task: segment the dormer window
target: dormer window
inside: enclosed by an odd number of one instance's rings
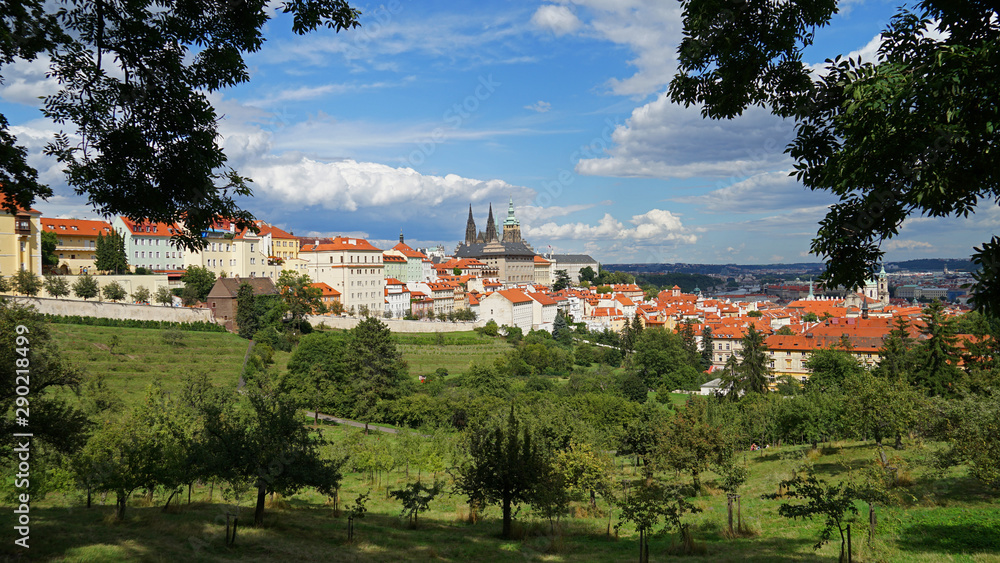
[[[73,227],[72,225],[72,229],[75,231],[78,230],[78,227],[74,225]]]
[[[64,225],[59,225],[60,229],[65,230],[66,228],[66,226]]]

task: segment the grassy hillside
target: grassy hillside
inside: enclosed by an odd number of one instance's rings
[[[355,542],[346,541],[346,516],[336,513],[328,500],[310,492],[271,502],[262,528],[241,527],[235,548],[223,546],[224,513],[236,511],[234,505],[223,501],[217,487],[210,502],[208,487],[195,487],[191,503],[165,513],[160,507],[166,496],[159,493],[151,507],[143,499],[132,502],[125,522],[116,526],[110,519],[113,497],[89,510],[82,507],[82,498],[53,497],[33,507],[33,561],[261,561],[284,560],[315,561],[621,561],[634,559],[637,545],[635,531],[629,526],[608,535],[609,517],[606,504],[599,500],[597,513],[589,512],[584,503],[575,503],[554,535],[548,522],[525,507],[517,515],[518,540],[499,540],[499,510],[491,506],[477,524],[467,523],[468,508],[463,497],[445,495],[434,501],[415,531],[399,518],[400,505],[386,496],[386,490],[416,479],[414,468],[408,480],[401,466],[374,483],[361,473],[346,473],[340,500],[342,507],[361,493],[371,493],[368,516],[357,522]],[[700,554],[684,558],[689,561],[836,561],[839,542],[813,550],[820,527],[818,522],[789,520],[776,514],[781,500],[762,500],[805,459],[813,463],[819,476],[832,480],[842,479],[873,461],[874,448],[860,443],[837,443],[813,452],[806,447],[771,448],[759,453],[747,453],[751,474],[742,496],[742,518],[752,537],[726,539],[726,498],[710,473],[705,476],[707,495],[690,499],[703,512],[687,517]],[[902,562],[923,561],[987,562],[1000,560],[1000,505],[959,469],[933,485],[918,463],[929,451],[921,446],[901,453],[909,485],[904,491],[902,507],[878,508],[879,524],[872,544],[866,543],[867,507],[859,505],[860,517],[854,528],[854,560]],[[651,560],[663,561],[677,539],[672,535],[656,535],[651,542]],[[329,426],[325,432],[343,451],[353,430]],[[617,462],[624,479],[639,479],[639,472],[622,459]],[[391,446],[392,436],[365,437],[373,447]],[[242,501],[241,519],[252,520],[251,498]],[[617,521],[617,511],[609,514],[612,527]],[[10,553],[10,544],[5,543],[0,553]]]
[[[433,501],[415,531],[400,519],[400,503],[387,497],[387,490],[417,479],[417,468],[397,465],[373,481],[370,475],[346,467],[339,505],[351,504],[359,494],[370,493],[367,517],[357,522],[355,542],[346,541],[347,517],[335,511],[328,499],[309,491],[277,500],[268,508],[263,528],[241,527],[235,548],[224,546],[225,516],[237,512],[237,502],[223,499],[218,485],[196,485],[191,500],[166,512],[161,509],[167,493],[158,490],[150,505],[140,494],[134,495],[123,523],[112,522],[114,495],[94,498],[95,507],[86,510],[82,493],[56,494],[31,504],[31,561],[398,561],[627,561],[636,559],[637,535],[631,525],[614,532],[620,514],[599,497],[596,511],[576,501],[553,533],[549,522],[525,506],[516,513],[517,540],[500,540],[499,509],[489,506],[478,523],[468,523],[469,508],[461,496],[446,494]],[[878,528],[870,545],[867,540],[867,506],[862,506],[854,530],[854,561],[921,562],[1000,562],[1000,501],[959,467],[940,472],[929,465],[936,445],[915,443],[902,452],[890,451],[904,484],[893,507],[878,507]],[[763,500],[762,495],[778,492],[778,485],[804,463],[811,463],[819,477],[832,482],[861,479],[864,470],[873,466],[878,454],[869,442],[836,442],[812,451],[808,446],[776,447],[744,454],[750,473],[742,492],[742,514],[748,537],[726,537],[726,497],[712,471],[702,475],[705,495],[688,499],[702,511],[686,517],[699,553],[686,561],[837,561],[839,540],[814,550],[821,525],[819,521],[791,520],[777,515],[782,500]],[[247,343],[232,334],[186,333],[184,345],[173,347],[163,341],[162,331],[56,325],[51,328],[65,355],[90,373],[107,373],[109,384],[133,403],[155,377],[169,390],[177,390],[184,374],[204,369],[217,384],[231,383],[239,371]],[[443,367],[457,373],[472,361],[489,360],[508,348],[502,340],[482,339],[473,333],[397,335],[414,375]],[[331,425],[323,428],[328,456],[341,456],[352,451],[392,453],[398,439],[388,434],[360,435],[357,430]],[[616,491],[642,477],[629,458],[616,459]],[[668,560],[676,535],[654,535],[649,549],[652,561]],[[242,522],[252,521],[252,494],[238,502]],[[16,554],[10,541],[0,544],[0,559]],[[115,334],[120,343],[111,354],[107,347]],[[277,355],[279,368],[287,364],[289,353]],[[454,435],[439,435],[422,441],[453,439]]]

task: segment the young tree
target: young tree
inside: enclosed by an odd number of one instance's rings
[[[74,295],[85,300],[96,297],[99,290],[97,281],[94,277],[87,274],[84,274],[78,278],[72,287]]]
[[[1000,32],[993,23],[999,14],[993,4],[971,12],[967,4],[924,0],[902,6],[883,31],[878,57],[866,60],[830,56],[822,74],[816,75],[803,59],[801,52],[812,44],[816,29],[828,25],[837,11],[837,2],[812,0],[792,3],[755,1],[733,5],[722,0],[691,0],[683,5],[684,38],[680,46],[678,71],[669,88],[672,101],[702,105],[704,116],[731,119],[752,105],[766,106],[776,115],[795,119],[797,135],[786,151],[795,159],[796,176],[808,189],[829,191],[840,198],[821,223],[811,251],[823,257],[828,269],[823,277],[828,286],[860,287],[884,258],[881,243],[899,234],[899,225],[911,214],[965,217],[999,194],[993,147],[1000,134],[993,111],[978,111],[1000,98],[993,61]],[[975,249],[973,260],[981,266],[972,289],[977,309],[1000,311],[1000,239],[995,237]],[[929,37],[928,28],[939,32]]]
[[[695,367],[694,371],[683,369],[692,367],[692,358],[688,350],[685,350],[681,335],[659,328],[652,328],[642,331],[634,345],[635,352],[632,357],[632,368],[647,388],[656,389],[662,386],[671,390],[684,387],[691,382],[690,377],[697,377],[698,371]],[[700,356],[698,356],[696,365],[700,366]]]
[[[852,353],[839,349],[830,348],[826,349],[817,349],[810,354],[804,366],[811,371],[807,386],[823,391],[829,391],[840,387],[848,377],[857,375],[866,370]]]
[[[249,378],[242,394],[209,393],[210,400],[203,401],[199,408],[203,420],[202,447],[207,454],[206,467],[215,477],[237,485],[245,483],[257,490],[257,500],[254,518],[255,525],[262,525],[267,492],[293,494],[306,485],[331,496],[341,480],[339,463],[322,458],[319,449],[322,440],[311,435],[301,422],[297,403],[284,392],[270,374],[261,372]]]
[[[188,266],[184,273],[181,277],[181,281],[185,284],[185,296],[198,301],[204,301],[214,285],[216,281],[216,277],[207,267],[197,266]]]
[[[127,294],[123,286],[115,280],[101,288],[101,291],[104,297],[114,302],[124,300]]]
[[[70,291],[69,282],[64,277],[49,275],[50,276],[45,276],[44,287],[46,291],[51,297],[60,298],[69,295]]]
[[[561,311],[557,311],[556,317],[553,326],[553,338],[557,341],[563,344],[572,344],[572,333],[568,326],[566,320]]]
[[[139,303],[149,304],[150,298],[151,297],[150,292],[145,286],[138,286],[133,292],[131,296],[134,302]]]
[[[420,512],[426,512],[429,508],[429,503],[443,491],[445,483],[436,481],[429,487],[424,485],[419,481],[408,484],[401,489],[393,490],[389,492],[389,496],[398,500],[402,503],[403,507],[401,517],[406,516],[412,528],[417,529],[417,519]]]
[[[172,304],[173,296],[169,289],[166,287],[162,286],[157,289],[154,298],[155,302],[162,305],[168,305]]]
[[[58,245],[58,236],[55,232],[49,231],[44,231],[41,233],[42,251],[42,262],[43,266],[58,266],[59,262],[59,258],[56,252],[56,249]]]
[[[95,251],[95,266],[99,271],[112,272],[116,274],[120,274],[128,271],[128,264],[127,257],[124,246],[124,238],[116,231],[113,230],[106,236],[99,232],[98,234]]]
[[[236,299],[237,304],[236,319],[239,336],[246,339],[252,339],[254,334],[259,330],[256,314],[255,297],[252,286],[244,281],[239,287]]]
[[[840,560],[845,560],[846,539],[845,534],[846,526],[858,512],[855,502],[859,500],[883,503],[886,499],[869,488],[859,488],[847,482],[832,485],[817,477],[810,466],[804,474],[797,474],[793,479],[782,481],[779,486],[787,491],[786,497],[805,500],[805,504],[782,503],[777,512],[782,516],[794,519],[800,518],[809,519],[818,516],[824,518],[824,526],[820,533],[819,540],[813,548],[818,549],[831,540],[834,529],[839,532],[841,541]],[[775,493],[764,497],[772,499],[779,498]]]
[[[665,467],[680,472],[687,472],[691,474],[695,495],[699,495],[701,491],[700,474],[707,470],[714,464],[721,464],[729,451],[721,428],[707,421],[706,402],[702,397],[692,397],[687,402],[685,408],[681,410],[660,429],[657,443],[656,460]]]
[[[742,349],[733,356],[739,356],[739,363],[735,373],[736,380],[729,382],[733,384],[732,391],[738,393],[757,393],[762,394],[768,391],[771,372],[764,333],[758,331],[751,324],[742,340]]]
[[[878,446],[882,447],[882,440],[887,437],[896,437],[898,447],[902,447],[901,437],[917,424],[921,417],[921,401],[912,387],[904,381],[895,381],[882,377],[878,377],[864,369],[848,376],[844,382],[844,418],[848,428],[860,437],[872,438]]]
[[[569,276],[566,270],[556,270],[556,279],[552,287],[552,291],[560,291],[567,288],[571,286],[571,281]]]
[[[348,340],[342,333],[328,332],[316,332],[303,336],[288,362],[287,373],[284,384],[301,403],[311,409],[315,414],[314,424],[318,424],[318,413],[322,411],[343,416],[352,416],[355,397],[351,390],[351,374],[348,358],[351,354],[348,348]]]
[[[586,266],[579,271],[579,276],[580,280],[592,283],[595,279],[597,274],[596,274],[591,266]]]
[[[322,290],[311,286],[311,280],[307,274],[297,274],[290,270],[282,270],[277,282],[278,290],[286,305],[287,314],[290,315],[290,325],[300,332],[305,321],[304,316],[311,314],[322,306]]]
[[[467,459],[456,468],[455,491],[467,496],[471,504],[482,505],[487,503],[500,505],[502,512],[502,537],[511,539],[512,531],[513,506],[529,500],[539,479],[548,465],[544,454],[533,441],[532,433],[526,425],[522,428],[512,405],[505,425],[495,418],[483,424],[468,428],[464,437],[463,449]]]
[[[681,528],[681,519],[685,513],[697,513],[702,510],[687,502],[678,486],[670,485],[665,486],[655,482],[640,481],[628,494],[619,500],[619,507],[621,512],[620,521],[615,527],[617,532],[627,521],[633,523],[639,533],[640,552],[639,563],[649,563],[649,554],[648,538],[663,519],[668,529],[676,530]]]
[[[700,351],[701,361],[701,366],[702,371],[708,370],[713,363],[714,345],[713,334],[710,326],[706,325],[702,330],[701,353]]]
[[[954,328],[954,321],[944,315],[944,305],[940,301],[936,301],[923,310],[925,325],[921,332],[927,337],[917,345],[914,352],[916,367],[911,374],[911,381],[913,385],[924,390],[929,395],[949,396],[957,393],[959,384],[963,375],[958,366],[960,358]]]
[[[24,295],[33,297],[37,295],[44,284],[37,274],[28,270],[18,270],[12,280],[12,285],[15,292],[20,293]]]
[[[348,346],[352,353],[348,355],[348,369],[352,379],[351,385],[355,398],[355,414],[368,417],[380,401],[396,398],[407,377],[407,367],[387,325],[375,317],[367,317],[349,331]]]

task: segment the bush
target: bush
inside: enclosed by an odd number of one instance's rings
[[[260,330],[253,335],[254,342],[258,344],[266,344],[273,350],[291,352],[292,345],[286,334],[280,332],[272,326],[267,328]]]

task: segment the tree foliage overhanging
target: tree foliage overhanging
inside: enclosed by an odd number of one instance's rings
[[[1000,34],[997,6],[991,2],[926,0],[902,6],[883,31],[876,62],[837,56],[827,61],[824,72],[815,76],[802,59],[804,49],[812,44],[816,29],[827,26],[838,10],[837,0],[809,0],[794,2],[707,0],[684,0],[683,5],[684,37],[679,47],[679,71],[669,87],[672,101],[702,106],[703,116],[731,120],[751,106],[761,106],[796,122],[796,137],[786,150],[795,160],[795,176],[808,188],[835,193],[840,199],[822,220],[810,250],[828,261],[824,279],[828,285],[860,286],[883,258],[882,243],[896,236],[905,219],[913,214],[935,217],[966,217],[1000,199],[1000,177],[995,163],[1000,119]],[[1000,238],[994,236],[974,251],[973,260],[981,269],[972,288],[978,309],[1000,313]]]
[[[256,229],[250,212],[240,209],[237,198],[251,195],[250,181],[228,165],[216,126],[220,118],[209,101],[209,93],[249,81],[250,76],[243,56],[258,51],[264,42],[263,32],[272,10],[267,1],[221,2],[210,0],[99,0],[95,2],[24,0],[0,5],[0,66],[49,54],[52,74],[60,82],[61,90],[45,99],[44,115],[71,130],[59,133],[45,150],[65,165],[68,183],[104,216],[121,215],[137,221],[184,222],[187,232],[174,234],[174,242],[191,250],[206,245],[200,234],[218,219],[231,219],[238,228]],[[0,194],[6,196],[3,206],[10,212],[52,195],[52,189],[39,182],[37,170],[28,164],[28,152],[9,131],[6,117],[0,114]],[[292,31],[301,35],[325,27],[338,31],[357,27],[360,13],[343,0],[285,0],[279,8],[293,16]]]

